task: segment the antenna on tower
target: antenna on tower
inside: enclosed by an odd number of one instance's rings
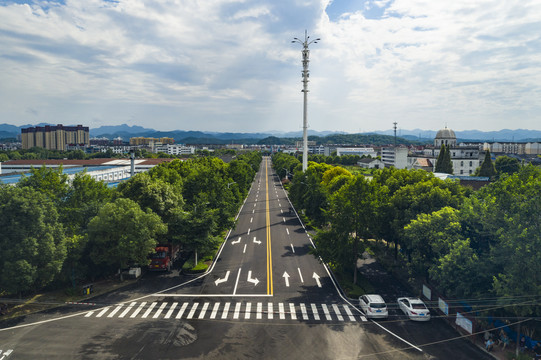
[[[396,139],[397,133],[396,135],[397,126],[397,122],[392,123],[394,124],[394,146],[396,149]]]

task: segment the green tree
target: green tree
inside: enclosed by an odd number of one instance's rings
[[[449,148],[443,144],[442,143],[440,150],[440,152],[437,159],[435,168],[435,172],[442,173],[453,174],[453,169]]]
[[[150,210],[144,211],[133,200],[120,198],[103,206],[98,213],[90,222],[88,228],[89,241],[92,248],[90,255],[93,262],[97,265],[122,269],[134,264],[144,265],[148,264],[148,256],[154,249],[160,236],[164,235],[167,231],[167,226],[162,222],[161,218]]]
[[[64,174],[62,166],[56,169],[48,168],[45,165],[40,168],[32,168],[30,172],[30,176],[23,175],[17,185],[19,187],[30,187],[43,193],[56,203],[63,201],[68,190],[68,175]]]
[[[515,173],[519,171],[521,167],[521,163],[518,159],[507,156],[500,156],[496,158],[495,165],[495,169],[498,176],[501,176],[505,174],[511,174]]]
[[[480,167],[475,171],[475,175],[478,176],[493,178],[495,176],[496,172],[494,165],[492,162],[490,152],[488,149],[485,153],[485,157]]]
[[[58,214],[52,201],[44,194],[30,187],[24,187],[0,186],[0,228],[2,229],[0,237],[0,287],[13,294],[34,290],[38,290],[51,283],[60,270],[66,255],[64,230],[58,219]]]

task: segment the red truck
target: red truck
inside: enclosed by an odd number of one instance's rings
[[[180,247],[178,244],[166,244],[162,245],[158,245],[155,249],[155,253],[151,254],[151,262],[149,265],[149,270],[156,271],[170,271],[173,264],[179,255]]]

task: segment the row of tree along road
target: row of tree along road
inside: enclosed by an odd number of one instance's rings
[[[238,155],[228,164],[215,157],[205,157],[183,161],[177,160],[157,166],[145,173],[141,173],[113,189],[83,173],[77,175],[71,182],[60,169],[37,168],[15,186],[0,185],[0,296],[23,294],[49,287],[75,286],[83,282],[113,274],[132,265],[147,266],[157,244],[171,244],[196,254],[202,259],[213,252],[223,238],[224,231],[234,225],[234,218],[251,185],[262,158],[258,151]]]
[[[477,191],[462,186],[455,180],[441,180],[422,170],[399,170],[392,168],[376,170],[371,178],[353,174],[338,166],[311,162],[304,173],[299,161],[293,156],[280,153],[273,156],[273,166],[277,171],[294,173],[289,189],[290,197],[296,208],[317,231],[315,238],[318,254],[337,271],[353,271],[356,277],[355,264],[358,256],[375,242],[386,243],[382,248],[405,265],[404,272],[433,284],[446,296],[458,299],[468,299],[483,306],[489,303],[493,305],[492,314],[529,317],[541,314],[541,169],[533,166],[518,166],[515,172],[499,174],[498,179]]]

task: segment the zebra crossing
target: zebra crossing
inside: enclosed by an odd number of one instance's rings
[[[84,317],[108,318],[175,319],[200,320],[204,319],[215,320],[284,320],[332,322],[348,322],[367,321],[365,317],[357,313],[347,304],[284,303],[262,302],[182,302],[144,302],[127,302],[103,307],[86,313]]]

